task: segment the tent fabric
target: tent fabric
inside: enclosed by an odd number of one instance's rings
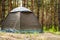
[[[21,30],[19,29],[24,30],[28,29],[39,30],[41,28],[36,16],[32,13],[26,14],[28,13],[22,13],[18,12],[16,13],[10,13],[7,17],[6,19],[3,23],[4,30],[5,29],[11,29],[9,28],[19,30]]]
[[[32,12],[32,11],[24,7],[18,7],[14,9],[9,12]]]
[[[38,30],[38,29],[41,29],[39,22],[38,22],[37,17],[33,13],[28,13],[32,11],[24,7],[18,7],[9,12],[10,12],[5,20],[5,21],[2,22],[3,23],[3,27],[4,29],[10,29],[11,28],[11,29],[17,29],[17,30],[20,30],[21,29],[21,30],[24,30],[24,29],[33,29],[33,30]],[[24,12],[22,12],[23,10]],[[21,12],[22,12],[22,13]],[[26,13],[27,12],[27,13]]]
[[[14,29],[16,29],[14,28],[18,26],[19,29],[20,27],[20,13],[9,13],[5,20],[2,22],[4,29],[11,29],[9,28]],[[17,24],[17,25],[16,26],[16,24]]]
[[[30,29],[37,30],[41,28],[38,20],[37,21],[37,17],[32,13],[28,14],[29,13],[21,13],[20,24],[21,22],[20,27],[21,25],[21,29],[24,29],[22,30],[27,29],[27,30]]]

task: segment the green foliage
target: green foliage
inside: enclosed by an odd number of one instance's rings
[[[52,32],[50,33],[58,32],[58,26],[56,26],[52,25],[50,29],[49,27],[48,31],[46,26],[43,27],[44,32]],[[55,27],[56,27],[56,28],[55,29]]]
[[[48,31],[46,30],[46,26],[43,27],[44,32]]]
[[[53,25],[52,28],[49,29],[49,32],[55,32],[56,30]]]

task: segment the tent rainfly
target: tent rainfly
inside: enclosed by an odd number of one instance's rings
[[[18,7],[14,9],[9,12],[32,12],[32,11],[24,7]]]

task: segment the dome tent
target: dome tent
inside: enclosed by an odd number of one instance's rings
[[[3,29],[10,29],[23,30],[37,30],[41,29],[41,28],[36,16],[34,15],[32,11],[24,7],[18,7],[14,9],[10,11],[10,12],[6,18],[5,21],[1,22],[3,23]]]

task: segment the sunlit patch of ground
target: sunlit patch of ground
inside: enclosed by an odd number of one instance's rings
[[[0,40],[60,40],[60,35],[56,35],[51,33],[46,33],[34,34],[23,34],[11,33],[4,33],[0,32]]]

